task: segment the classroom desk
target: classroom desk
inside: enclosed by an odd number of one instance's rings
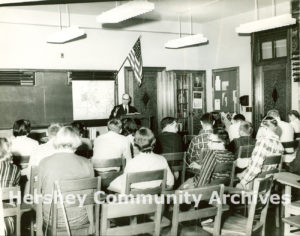
[[[285,185],[285,191],[284,193],[289,196],[289,199],[291,199],[292,193],[292,187],[300,189],[300,183],[297,181],[300,180],[300,175],[297,175],[292,173],[286,172],[282,172],[274,174],[274,179],[278,182]],[[300,218],[297,216],[290,217],[290,212],[286,206],[285,208],[285,215],[283,221],[285,222],[289,222],[289,224],[285,224],[284,231],[284,235],[290,235],[290,224],[297,227],[297,223]],[[296,205],[294,206],[298,209],[298,201],[289,204],[293,204],[291,206]],[[300,210],[299,213],[300,215]]]

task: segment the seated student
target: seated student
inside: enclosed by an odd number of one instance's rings
[[[149,128],[141,127],[135,134],[134,144],[139,149],[139,154],[133,159],[128,162],[126,166],[122,175],[113,180],[108,188],[108,190],[120,193],[125,193],[126,179],[126,174],[129,173],[158,170],[163,169],[167,169],[167,179],[166,184],[168,189],[172,188],[174,184],[174,177],[170,169],[166,160],[163,156],[153,153],[153,150],[155,142],[155,138],[153,133]],[[132,187],[139,189],[153,188],[159,186],[162,182],[158,180],[156,181],[152,181],[133,184]]]
[[[54,182],[56,181],[81,179],[94,177],[94,171],[90,160],[75,154],[74,153],[81,144],[80,138],[76,131],[71,126],[67,126],[60,129],[53,141],[54,146],[58,152],[41,160],[38,169],[38,180],[40,181],[42,194],[52,194]],[[87,211],[93,209],[87,209],[87,207],[80,207],[76,208],[68,208],[67,211],[68,221],[71,226],[79,226],[88,223],[88,215]],[[46,224],[48,223],[51,204],[44,204],[42,208],[43,212],[43,218]],[[58,227],[65,227],[65,221],[61,210],[59,211],[57,216],[58,222]]]
[[[31,156],[32,152],[39,146],[38,142],[32,139],[27,137],[31,130],[31,125],[29,120],[20,119],[22,120],[16,120],[13,126],[13,134],[14,138],[12,138],[11,143],[11,151],[13,155],[20,156]]]
[[[241,122],[245,121],[245,117],[241,114],[237,114],[233,117],[232,122],[233,123],[229,126],[228,131],[230,141],[231,141],[236,138],[239,138],[240,136],[239,131],[239,127],[241,123]]]
[[[176,119],[172,117],[166,117],[162,119],[161,123],[162,133],[157,136],[156,141],[154,152],[158,154],[165,153],[183,152],[183,143],[182,138],[178,133],[177,135],[178,129],[178,125]]]
[[[209,137],[213,132],[213,119],[211,114],[207,113],[203,115],[202,116],[200,120],[200,121],[202,128],[198,136],[197,136],[192,139],[187,151],[187,158],[191,168],[198,168],[202,165],[203,157],[201,150],[205,148],[206,150],[208,147],[208,143]]]
[[[268,116],[263,119],[262,124],[263,129],[264,127],[264,136],[260,136],[258,137],[247,168],[241,173],[237,175],[241,182],[237,186],[238,188],[249,189],[250,187],[250,183],[262,172],[277,168],[277,166],[271,167],[268,169],[263,168],[263,164],[264,160],[270,156],[276,155],[280,155],[283,153],[284,149],[279,139],[281,132],[276,119],[272,117]]]
[[[232,168],[228,169],[223,169],[224,163],[228,163],[233,164],[234,159],[234,155],[225,148],[228,141],[228,133],[224,130],[215,130],[214,133],[209,135],[207,145],[209,149],[205,154],[203,158],[202,164],[199,169],[199,174],[197,174],[193,177],[187,180],[179,189],[187,189],[199,187],[204,186],[208,184],[215,183],[221,183],[228,184],[230,181],[230,176]]]
[[[20,176],[20,172],[19,168],[15,165],[11,163],[11,159],[10,146],[8,140],[5,138],[0,138],[0,190],[1,188],[17,186],[19,184]],[[13,235],[15,228],[14,217],[5,217],[4,220],[4,229],[5,235]]]
[[[130,145],[128,141],[124,136],[120,134],[122,131],[122,124],[120,119],[115,118],[108,120],[108,132],[97,137],[94,142],[94,151],[92,161],[95,164],[97,164],[97,160],[106,159],[111,159],[123,157],[127,161],[131,159],[131,154]],[[116,170],[116,168],[95,168],[99,171],[103,171]]]
[[[130,148],[132,156],[133,158],[137,153],[135,149],[134,151],[134,137],[135,133],[138,129],[138,126],[134,119],[130,118],[126,118],[122,120],[122,135],[124,135],[127,139],[130,145]]]
[[[78,155],[80,155],[89,158],[92,156],[92,152],[93,148],[91,140],[88,138],[84,137],[85,133],[85,129],[86,129],[83,123],[78,121],[74,121],[71,125],[78,133],[82,142],[82,143],[78,148],[75,153]]]
[[[295,133],[300,133],[300,116],[298,112],[299,111],[294,110],[290,110],[292,111],[288,112],[289,122],[292,126],[293,128]]]
[[[253,128],[251,123],[246,121],[244,121],[240,123],[239,129],[239,133],[240,137],[233,140],[232,140],[228,146],[228,150],[234,153],[237,159],[237,157],[238,153],[240,145],[241,146],[255,145],[255,140],[256,139],[252,138]]]

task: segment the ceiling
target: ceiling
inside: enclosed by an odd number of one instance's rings
[[[166,20],[178,21],[179,15],[183,21],[189,21],[191,15],[194,22],[198,22],[200,23],[210,21],[221,18],[244,13],[253,10],[255,7],[255,0],[148,0],[155,3],[155,10],[140,17],[144,19],[157,20],[161,19]],[[107,2],[74,3],[69,4],[69,9],[70,13],[74,13],[86,15],[98,15],[105,11],[114,8],[117,4],[122,4],[127,1],[109,1]],[[17,8],[19,8],[42,11],[52,11],[57,12],[57,5],[37,5],[35,6],[22,6]],[[259,9],[272,5],[272,0],[258,0],[258,5]],[[280,3],[289,3],[291,0],[275,0],[277,8]]]

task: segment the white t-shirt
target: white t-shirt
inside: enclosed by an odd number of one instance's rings
[[[32,139],[25,136],[18,136],[11,139],[11,151],[13,155],[26,156],[31,156],[32,152],[38,147],[39,143],[35,140]]]

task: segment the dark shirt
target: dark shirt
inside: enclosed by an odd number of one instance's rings
[[[129,112],[128,110],[126,114],[124,108],[122,104],[115,106],[111,112],[109,119],[114,118],[120,118],[120,116],[125,115],[129,113],[133,113],[137,112],[137,109],[135,107],[131,106],[128,105]],[[116,117],[114,114],[117,109]]]
[[[242,136],[233,140],[232,140],[228,146],[228,150],[235,154],[235,155],[237,159],[238,151],[240,146],[244,146],[255,145],[256,140],[250,136]]]
[[[183,152],[183,143],[182,138],[179,134],[170,132],[163,132],[157,136],[156,143],[155,147],[154,152],[158,154],[166,153]]]

